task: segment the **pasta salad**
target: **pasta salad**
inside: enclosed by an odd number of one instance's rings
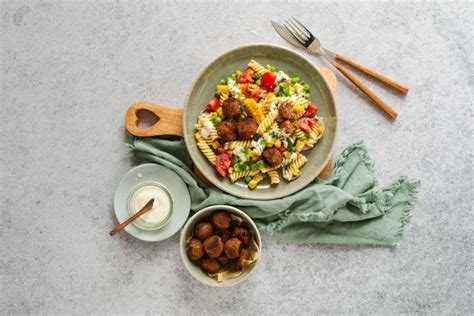
[[[208,103],[206,109],[198,116],[195,135],[198,147],[210,163],[214,165],[217,173],[223,177],[228,176],[233,183],[242,178],[250,189],[254,189],[267,176],[272,185],[280,183],[280,174],[286,181],[291,181],[300,175],[300,170],[307,161],[303,152],[315,146],[324,133],[324,123],[322,117],[317,115],[318,108],[310,99],[310,85],[297,76],[291,75],[270,65],[264,66],[252,59],[243,71],[237,70],[228,77],[221,80],[216,86],[215,97]]]

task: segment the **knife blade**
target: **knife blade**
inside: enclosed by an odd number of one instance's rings
[[[283,25],[277,22],[273,21],[271,21],[271,23],[276,32],[284,39],[291,44],[300,48],[304,48],[293,36]]]
[[[297,47],[302,48],[306,50],[306,48],[297,40],[294,37],[283,25],[277,22],[273,21],[271,21],[273,27],[278,34],[284,39],[291,44]],[[327,54],[326,57],[328,57],[332,63],[336,63],[336,54],[326,48],[320,47],[320,53],[321,51]]]

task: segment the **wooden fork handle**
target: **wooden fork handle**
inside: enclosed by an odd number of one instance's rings
[[[353,61],[346,57],[336,54],[334,58],[338,61],[343,62],[364,73],[382,82],[396,90],[406,95],[407,94],[409,89],[405,86],[395,81],[376,72],[357,63]]]
[[[373,92],[368,88],[359,80],[348,72],[344,67],[337,63],[334,63],[334,66],[349,80],[365,94],[381,109],[385,112],[385,113],[392,121],[397,117],[398,113],[383,101]]]

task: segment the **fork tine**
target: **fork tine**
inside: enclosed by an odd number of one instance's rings
[[[288,30],[302,45],[306,45],[307,40],[305,36],[304,36],[298,31],[287,21],[287,23],[284,23],[284,25]]]
[[[294,27],[299,30],[300,33],[304,35],[308,38],[309,38],[313,35],[311,33],[307,31],[304,27],[301,27],[301,24],[297,22],[297,20],[292,17],[289,19]]]
[[[293,16],[291,18],[301,27],[306,31],[309,37],[313,37],[314,35],[300,22]]]

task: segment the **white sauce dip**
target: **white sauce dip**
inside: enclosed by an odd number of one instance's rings
[[[131,214],[134,214],[144,207],[149,200],[153,198],[154,200],[153,205],[151,210],[140,216],[140,219],[149,224],[158,224],[162,222],[167,220],[171,211],[171,201],[169,195],[164,190],[157,186],[151,185],[145,185],[136,190],[132,196],[129,205]]]

